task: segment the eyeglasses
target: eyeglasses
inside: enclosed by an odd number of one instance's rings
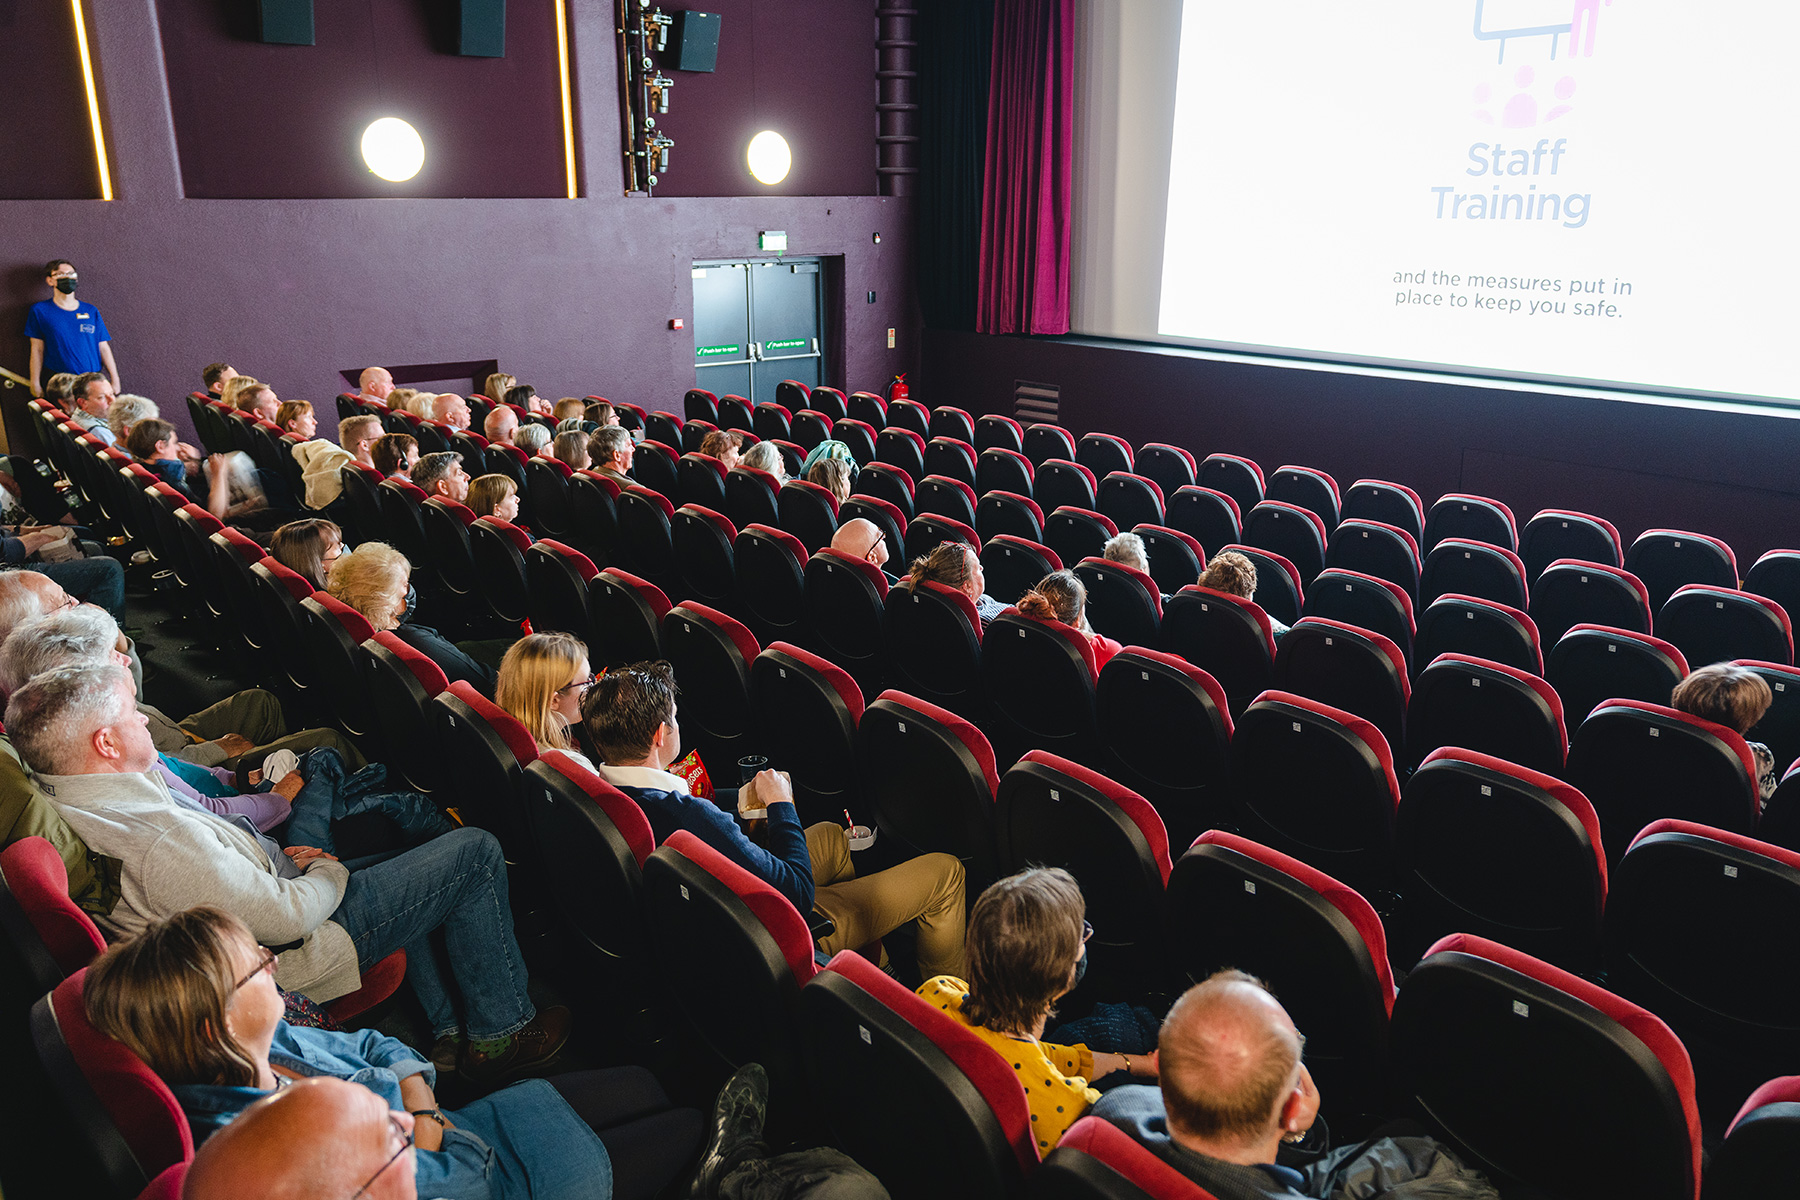
[[[577,689],[583,695],[599,681],[601,675],[597,673],[589,678],[576,680],[555,691],[558,696]]]
[[[865,560],[873,562],[877,550],[881,547],[885,540],[885,530],[878,530],[878,536],[865,555]]]
[[[1083,924],[1081,941],[1084,945],[1090,940],[1094,933],[1094,929],[1090,922],[1084,919]]]
[[[266,947],[261,947],[262,957],[257,966],[239,980],[234,986],[233,991],[239,990],[254,979],[259,974],[265,972],[273,973],[278,957],[274,951]]]
[[[415,1143],[415,1131],[402,1127],[397,1113],[390,1110],[388,1114],[394,1133],[402,1139],[401,1145],[393,1154],[349,1200],[358,1200],[367,1193],[384,1172],[402,1157]]]

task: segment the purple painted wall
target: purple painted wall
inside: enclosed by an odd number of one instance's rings
[[[69,4],[38,0],[0,0],[0,62],[9,81],[0,119],[0,199],[98,199],[100,190],[72,13]],[[38,255],[40,267],[55,251]]]
[[[658,125],[675,141],[670,168],[655,187],[657,196],[729,196],[755,191],[781,195],[866,195],[875,193],[875,0],[711,0],[704,10],[721,14],[719,53],[715,73],[664,71],[673,80],[669,113],[656,115]],[[773,187],[760,184],[749,175],[745,154],[749,139],[766,128],[782,134],[795,156],[789,176]]]
[[[1105,430],[1134,444],[1165,440],[1204,455],[1220,451],[1248,456],[1268,470],[1290,463],[1326,470],[1344,487],[1362,477],[1383,478],[1415,488],[1428,504],[1447,491],[1467,491],[1503,500],[1522,522],[1544,507],[1574,508],[1613,520],[1627,543],[1646,528],[1671,527],[1713,534],[1733,545],[1742,573],[1766,549],[1800,546],[1800,414],[1712,411],[1207,360],[1173,349],[929,330],[915,399],[1010,415],[1015,380],[1061,386],[1059,422],[1077,434]]]
[[[10,264],[0,290],[1,363],[23,372],[27,355],[20,330],[27,305],[45,295],[39,271],[52,252],[76,259],[84,279],[83,297],[105,312],[127,388],[153,397],[185,428],[180,396],[199,386],[199,367],[220,358],[271,383],[283,397],[327,401],[340,390],[339,370],[377,363],[419,363],[490,358],[550,395],[590,394],[676,410],[692,381],[691,260],[754,253],[759,229],[786,229],[792,255],[842,255],[844,304],[828,321],[841,324],[843,374],[830,382],[849,389],[880,388],[891,375],[916,366],[918,321],[911,283],[911,200],[867,196],[647,199],[622,196],[616,68],[609,6],[584,2],[571,7],[583,199],[184,200],[153,0],[111,0],[95,29],[119,199],[111,203],[18,201],[0,207],[0,261]],[[818,48],[863,95],[873,88],[873,22],[856,45]],[[874,158],[872,122],[858,142],[817,148],[866,167]],[[22,388],[0,392],[8,405],[22,405]],[[889,326],[899,329],[898,348],[886,349]],[[683,332],[666,329],[673,317],[689,319]]]
[[[561,197],[567,195],[554,7],[550,0],[516,0],[506,6],[506,55],[502,58],[463,57],[440,52],[441,34],[428,20],[428,12],[452,13],[453,4],[424,5],[415,0],[337,0],[315,3],[315,46],[266,45],[252,39],[251,4],[228,7],[215,0],[156,0],[185,194],[193,198],[385,197]],[[372,120],[398,116],[414,125],[426,147],[425,167],[413,179],[397,185],[374,177],[360,159],[360,135]]]

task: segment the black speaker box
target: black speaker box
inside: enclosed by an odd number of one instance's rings
[[[505,57],[505,20],[506,0],[457,0],[457,53],[462,56]]]
[[[263,43],[311,46],[315,44],[314,13],[313,0],[256,0],[257,38]]]
[[[670,30],[670,51],[674,54],[673,67],[678,70],[702,72],[715,71],[722,18],[720,14],[684,10],[672,13],[673,23]]]

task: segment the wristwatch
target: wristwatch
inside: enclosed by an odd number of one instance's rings
[[[423,1117],[428,1118],[436,1122],[443,1128],[449,1128],[449,1123],[440,1110],[436,1108],[422,1110],[414,1110],[411,1115],[416,1118]]]

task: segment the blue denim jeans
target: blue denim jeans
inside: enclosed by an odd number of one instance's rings
[[[415,847],[458,828],[455,823],[441,813],[430,798],[414,791],[388,789],[385,770],[380,764],[352,773],[336,750],[328,747],[304,752],[297,769],[305,783],[292,801],[292,811],[283,840],[285,845],[311,846],[335,853],[330,823],[366,813],[377,813],[392,821],[408,846]]]
[[[125,620],[124,599],[124,569],[117,560],[103,555],[57,563],[29,562],[20,568],[38,572],[48,577],[72,596],[105,609],[123,626]]]
[[[485,830],[461,828],[383,862],[352,872],[343,898],[332,918],[352,936],[364,971],[398,948],[408,951],[407,978],[428,1016],[435,1037],[460,1031],[473,1040],[499,1039],[517,1032],[535,1017],[536,1011],[527,994],[528,973],[514,935],[505,862],[498,841]]]

